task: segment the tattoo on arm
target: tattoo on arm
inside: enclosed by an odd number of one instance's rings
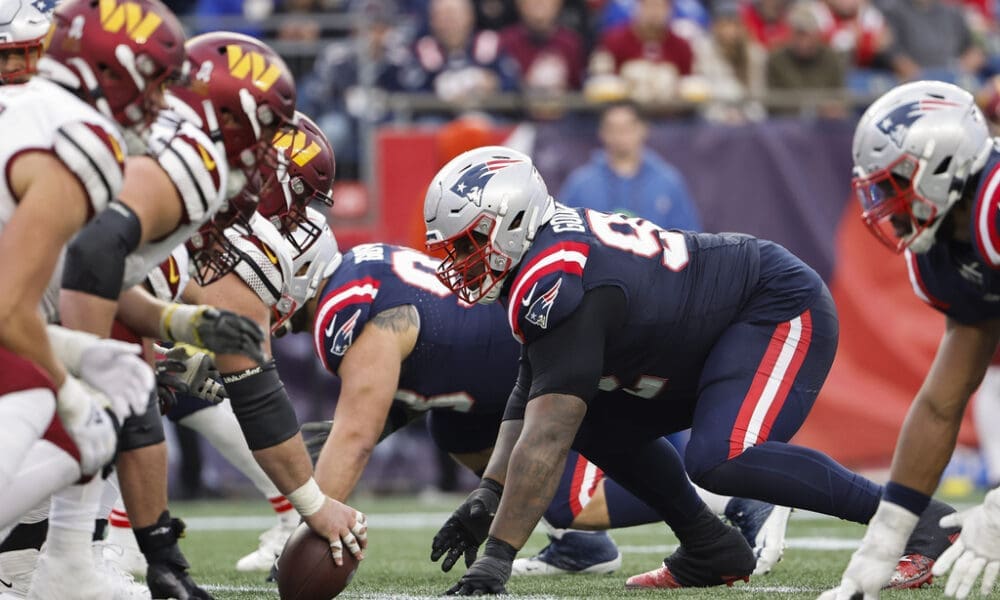
[[[389,330],[395,333],[403,332],[415,327],[419,327],[419,315],[413,305],[402,305],[381,312],[374,316],[370,321],[370,323],[380,328]]]

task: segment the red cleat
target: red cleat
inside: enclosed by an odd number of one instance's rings
[[[920,554],[908,554],[901,558],[889,582],[884,588],[897,590],[908,589],[918,589],[933,582],[932,568],[936,560]]]
[[[625,584],[626,589],[675,589],[695,586],[686,586],[680,583],[674,576],[666,565],[657,569],[641,574],[630,577]],[[749,576],[722,576],[717,585],[724,584],[731,588],[736,581],[749,582]]]

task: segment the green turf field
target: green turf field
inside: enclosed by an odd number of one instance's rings
[[[662,526],[646,526],[614,531],[613,536],[624,553],[623,571],[612,575],[515,578],[508,584],[508,591],[517,596],[537,598],[636,598],[669,597],[711,599],[722,598],[815,599],[819,592],[836,584],[855,544],[863,534],[862,526],[796,512],[790,522],[788,545],[783,559],[771,574],[752,578],[749,584],[740,583],[731,588],[646,592],[624,591],[625,577],[656,567],[677,541]],[[437,597],[455,581],[464,569],[461,563],[448,575],[428,560],[431,537],[462,497],[427,500],[412,498],[356,498],[351,503],[369,515],[369,551],[355,578],[341,598],[396,598]],[[235,502],[175,503],[171,511],[189,522],[189,531],[181,546],[193,566],[193,576],[220,600],[278,598],[275,586],[264,582],[264,576],[240,574],[233,567],[237,559],[256,547],[257,535],[272,522],[265,503]],[[942,597],[943,583],[919,592],[883,593],[882,598],[910,598],[923,600]],[[546,542],[544,534],[537,530],[523,552],[534,553]]]

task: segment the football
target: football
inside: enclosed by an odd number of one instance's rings
[[[277,582],[281,600],[328,600],[335,597],[348,586],[357,569],[358,560],[345,548],[342,566],[338,567],[333,559],[328,541],[312,531],[305,523],[301,523],[289,538],[277,560]]]

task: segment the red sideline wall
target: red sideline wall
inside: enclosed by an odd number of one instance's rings
[[[840,322],[840,345],[830,376],[813,410],[796,439],[800,443],[828,452],[842,462],[852,466],[886,466],[908,407],[931,363],[944,327],[944,317],[917,298],[911,289],[904,258],[894,255],[877,241],[859,218],[856,203],[852,200],[846,206],[837,237],[837,260],[830,287],[838,310]],[[974,433],[968,411],[959,442],[975,445]]]

